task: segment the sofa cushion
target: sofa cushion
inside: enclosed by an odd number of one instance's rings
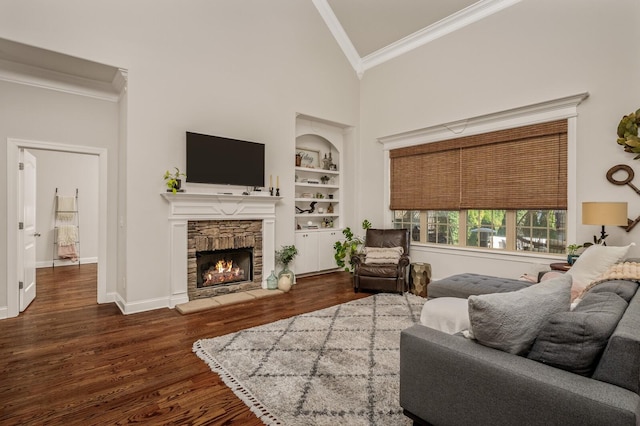
[[[640,332],[640,293],[636,292],[615,330],[611,336],[592,377],[594,379],[613,384],[640,395]]]
[[[514,354],[521,355],[528,352],[540,329],[549,315],[559,312],[569,311],[570,303],[571,276],[566,274],[555,278],[514,292],[469,296],[469,311],[471,330],[474,338],[481,344]]]
[[[527,358],[584,376],[591,375],[611,335],[625,311],[628,305],[626,301],[615,293],[607,292],[600,293],[587,293],[583,299],[573,311],[556,313],[550,316],[538,335]]]
[[[519,290],[531,286],[531,282],[512,279],[469,273],[464,273],[455,275],[435,281],[429,284],[428,289],[429,298],[446,297],[452,297],[467,298],[472,295],[508,292]]]
[[[611,292],[616,294],[624,299],[628,303],[635,294],[637,290],[639,285],[637,281],[621,280],[612,280],[599,283],[592,287],[586,294],[591,293],[596,293]]]
[[[390,247],[386,248],[372,247],[365,247],[365,254],[366,258],[365,262],[371,264],[397,264],[401,256],[404,252],[404,249],[401,247]]]
[[[581,291],[594,281],[597,277],[605,272],[614,264],[625,257],[630,247],[635,244],[633,243],[627,246],[618,247],[614,246],[594,245],[590,246],[580,255],[567,273],[572,276],[573,280],[572,294],[573,298],[577,297]]]

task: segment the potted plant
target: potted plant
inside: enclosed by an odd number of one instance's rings
[[[275,259],[276,263],[282,265],[283,267],[282,271],[278,274],[279,281],[284,275],[288,275],[291,284],[295,284],[295,274],[288,268],[289,262],[290,264],[298,253],[298,251],[295,245],[289,245],[287,246],[283,246],[278,250],[275,251]]]
[[[323,185],[324,184],[328,184],[326,183],[330,180],[329,176],[325,175],[324,175],[320,177],[320,179]]]
[[[569,265],[573,265],[573,264],[578,256],[577,251],[584,246],[581,245],[573,244],[567,246],[566,251],[567,249],[567,263],[569,263]]]
[[[360,253],[361,249],[365,242],[365,237],[356,236],[348,226],[342,232],[345,238],[341,241],[336,241],[334,245],[334,258],[338,266],[349,272],[353,272],[353,266],[352,257]],[[362,223],[362,229],[366,231],[367,229],[371,228],[371,224],[366,218]]]
[[[167,170],[164,175],[165,183],[167,187],[167,192],[177,193],[178,192],[184,192],[181,188],[181,181],[180,177],[182,176],[186,178],[186,174],[181,172],[176,166],[174,171],[176,172],[172,173]]]

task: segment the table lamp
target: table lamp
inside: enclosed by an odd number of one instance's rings
[[[628,226],[627,209],[627,202],[582,202],[582,224],[587,225],[602,225],[600,242],[604,243],[604,241],[607,235],[605,232],[605,225]]]

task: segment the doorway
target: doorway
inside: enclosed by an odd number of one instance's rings
[[[97,303],[103,303],[110,302],[107,292],[106,280],[107,260],[107,150],[103,148],[71,145],[48,142],[23,140],[10,138],[7,142],[7,203],[9,207],[7,213],[7,317],[14,317],[18,315],[19,309],[19,296],[17,260],[17,253],[19,253],[18,222],[19,196],[18,181],[20,149],[29,149],[91,155],[98,156],[98,218],[97,261],[98,265],[97,276]]]

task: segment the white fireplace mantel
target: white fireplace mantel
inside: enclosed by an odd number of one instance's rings
[[[169,217],[170,245],[169,249],[170,259],[170,280],[171,288],[170,307],[188,301],[187,284],[187,221],[206,220],[262,220],[263,244],[263,277],[262,287],[267,289],[266,282],[267,275],[264,271],[269,271],[275,269],[275,205],[282,197],[263,195],[245,195],[194,193],[175,193],[168,192],[160,194],[170,203]]]

